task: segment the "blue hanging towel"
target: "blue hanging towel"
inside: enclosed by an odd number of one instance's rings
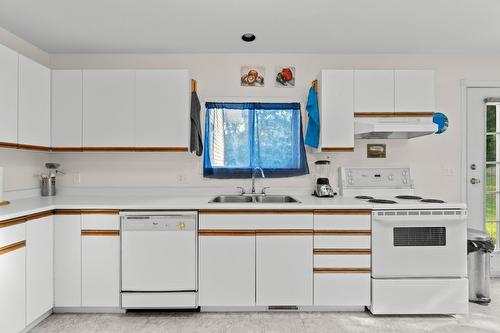
[[[306,107],[306,110],[308,114],[308,122],[305,139],[305,144],[309,146],[317,149],[319,145],[320,127],[319,111],[316,90],[312,86],[309,91],[308,99]]]

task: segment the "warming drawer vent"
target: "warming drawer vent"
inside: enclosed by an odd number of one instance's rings
[[[398,246],[446,246],[446,227],[395,227],[393,230],[393,242],[395,247]]]

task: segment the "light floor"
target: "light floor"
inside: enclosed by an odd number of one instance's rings
[[[211,313],[146,313],[124,314],[54,314],[35,327],[31,332],[55,333],[66,332],[70,333],[93,332],[151,333],[156,332],[238,332],[246,333],[255,332],[283,332],[287,333],[304,332],[399,332],[454,332],[500,332],[500,279],[493,279],[491,287],[492,304],[485,306],[471,304],[469,315],[445,316],[372,316],[369,312],[359,313]]]

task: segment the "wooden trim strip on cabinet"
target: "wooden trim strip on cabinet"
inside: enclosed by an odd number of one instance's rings
[[[50,216],[54,215],[54,211],[52,210],[48,211],[46,211],[38,213],[36,213],[28,215],[25,217],[27,221],[34,220]]]
[[[119,210],[80,210],[80,214],[85,215],[119,215]]]
[[[371,250],[363,249],[315,249],[314,248],[313,253],[317,255],[369,255],[371,254]]]
[[[22,144],[18,144],[17,147],[17,149],[26,150],[43,151],[50,151],[50,147],[41,146],[33,145]]]
[[[133,151],[140,152],[188,152],[188,147],[138,147]]]
[[[54,215],[81,215],[81,210],[62,209],[61,209],[60,210],[56,210],[54,211]]]
[[[314,214],[317,215],[370,215],[372,211],[368,210],[314,210]]]
[[[256,233],[255,230],[225,229],[200,229],[198,233],[199,236],[255,236]]]
[[[257,236],[285,236],[292,235],[290,236],[305,235],[311,235],[313,234],[313,230],[305,229],[270,229],[268,230],[262,229],[255,231]]]
[[[120,231],[118,230],[81,230],[81,236],[118,236],[120,235]]]
[[[314,234],[317,235],[336,235],[355,236],[362,236],[371,235],[371,231],[369,230],[314,230]]]
[[[54,152],[83,152],[83,148],[81,147],[51,147],[51,151]]]
[[[314,273],[370,273],[372,269],[368,268],[315,268],[313,269]]]
[[[199,210],[199,214],[211,215],[216,214],[228,215],[239,214],[247,214],[245,215],[254,214],[298,214],[311,213],[314,211],[310,210]]]
[[[434,115],[434,112],[355,112],[353,117],[430,117]]]
[[[26,246],[26,242],[24,239],[23,241],[17,242],[0,248],[0,255],[2,255],[13,251],[24,247]]]
[[[3,206],[11,204],[10,203],[10,201],[0,201],[0,206]]]
[[[80,151],[87,152],[188,152],[188,147],[82,147]]]
[[[14,143],[2,142],[0,142],[0,148],[10,148],[17,149],[18,147],[18,145]]]
[[[322,147],[321,150],[323,152],[354,152],[354,147]]]
[[[24,223],[27,221],[26,217],[19,217],[15,218],[2,221],[0,221],[0,228],[2,228],[15,225]]]

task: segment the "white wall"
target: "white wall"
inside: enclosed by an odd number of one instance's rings
[[[342,165],[403,165],[412,167],[419,192],[423,195],[430,195],[450,200],[460,200],[460,161],[461,155],[460,80],[500,80],[500,57],[494,56],[423,55],[348,55],[308,54],[97,54],[73,55],[69,54],[51,55],[51,67],[60,69],[88,68],[189,68],[198,82],[198,90],[202,104],[206,98],[217,96],[239,96],[289,97],[304,102],[311,82],[322,68],[423,68],[436,70],[437,108],[449,116],[450,127],[445,134],[400,141],[388,141],[388,159],[366,159],[366,141],[357,141],[355,153],[309,155],[310,165],[313,160],[326,157],[331,158],[335,167]],[[202,159],[186,154],[69,154],[53,155],[52,159],[59,161],[68,172],[81,174],[81,184],[75,184],[72,174],[59,179],[63,185],[98,186],[166,186],[183,184],[187,186],[210,186],[214,184],[235,186],[245,184],[249,181],[217,181],[203,179],[201,175]],[[266,65],[266,86],[262,88],[244,88],[239,86],[239,71],[242,64]],[[295,65],[297,72],[296,88],[274,88],[273,73],[275,65]],[[265,180],[266,185],[308,186],[313,179],[309,177],[299,177],[291,179]]]
[[[11,191],[38,188],[39,184],[38,178],[34,176],[44,170],[43,164],[48,161],[48,154],[41,152],[18,151],[10,149],[0,149],[0,166],[5,167],[5,176],[4,191]],[[50,58],[49,54],[35,46],[0,27],[0,43],[48,67]]]

